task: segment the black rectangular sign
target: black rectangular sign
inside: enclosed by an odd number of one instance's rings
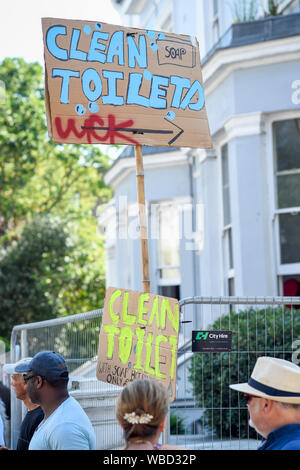
[[[203,330],[199,330],[195,331],[192,331],[192,352],[230,352],[232,348],[232,331],[218,330],[209,330],[211,331]]]

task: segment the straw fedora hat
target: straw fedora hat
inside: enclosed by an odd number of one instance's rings
[[[263,356],[258,358],[248,383],[234,384],[229,386],[230,388],[247,394],[270,399],[286,403],[300,404],[300,367],[293,363],[288,361],[276,358]]]

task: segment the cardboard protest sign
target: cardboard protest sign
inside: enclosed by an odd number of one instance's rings
[[[198,43],[196,39],[188,36],[116,26],[95,21],[85,21],[48,18],[43,18],[42,23],[43,29],[45,64],[46,107],[49,135],[58,143],[81,143],[121,144],[210,148],[212,145],[206,111]]]
[[[97,369],[96,375],[99,380],[123,387],[129,382],[139,378],[154,378],[164,383],[167,389],[171,385],[170,401],[175,400],[176,388],[176,375],[179,322],[179,304],[177,300],[153,294],[109,287],[106,292],[105,302],[99,341],[99,347]]]

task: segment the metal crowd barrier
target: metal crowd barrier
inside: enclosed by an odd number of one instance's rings
[[[192,297],[180,300],[181,312],[181,324],[179,339],[176,400],[170,405],[170,418],[168,427],[163,440],[192,449],[256,449],[261,439],[249,425],[247,409],[242,396],[229,388],[229,384],[247,381],[257,358],[262,355],[268,355],[298,362],[298,348],[300,358],[300,297],[248,298],[229,297],[223,298]],[[34,323],[15,326],[11,338],[11,361],[34,355],[41,350],[52,349],[62,354],[66,359],[70,372],[70,392],[80,403],[90,418],[96,433],[98,449],[122,449],[124,444],[121,430],[115,418],[115,403],[121,388],[96,380],[96,369],[98,349],[98,341],[103,310],[101,309],[85,313]],[[231,352],[192,353],[192,330],[232,330],[232,348]],[[11,391],[11,438],[12,448],[16,447],[20,425],[26,409]]]

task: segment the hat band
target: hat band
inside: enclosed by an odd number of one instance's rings
[[[254,379],[250,377],[249,382],[248,380],[248,385],[268,395],[279,397],[300,397],[300,393],[289,392],[273,388],[262,383],[257,381]]]

